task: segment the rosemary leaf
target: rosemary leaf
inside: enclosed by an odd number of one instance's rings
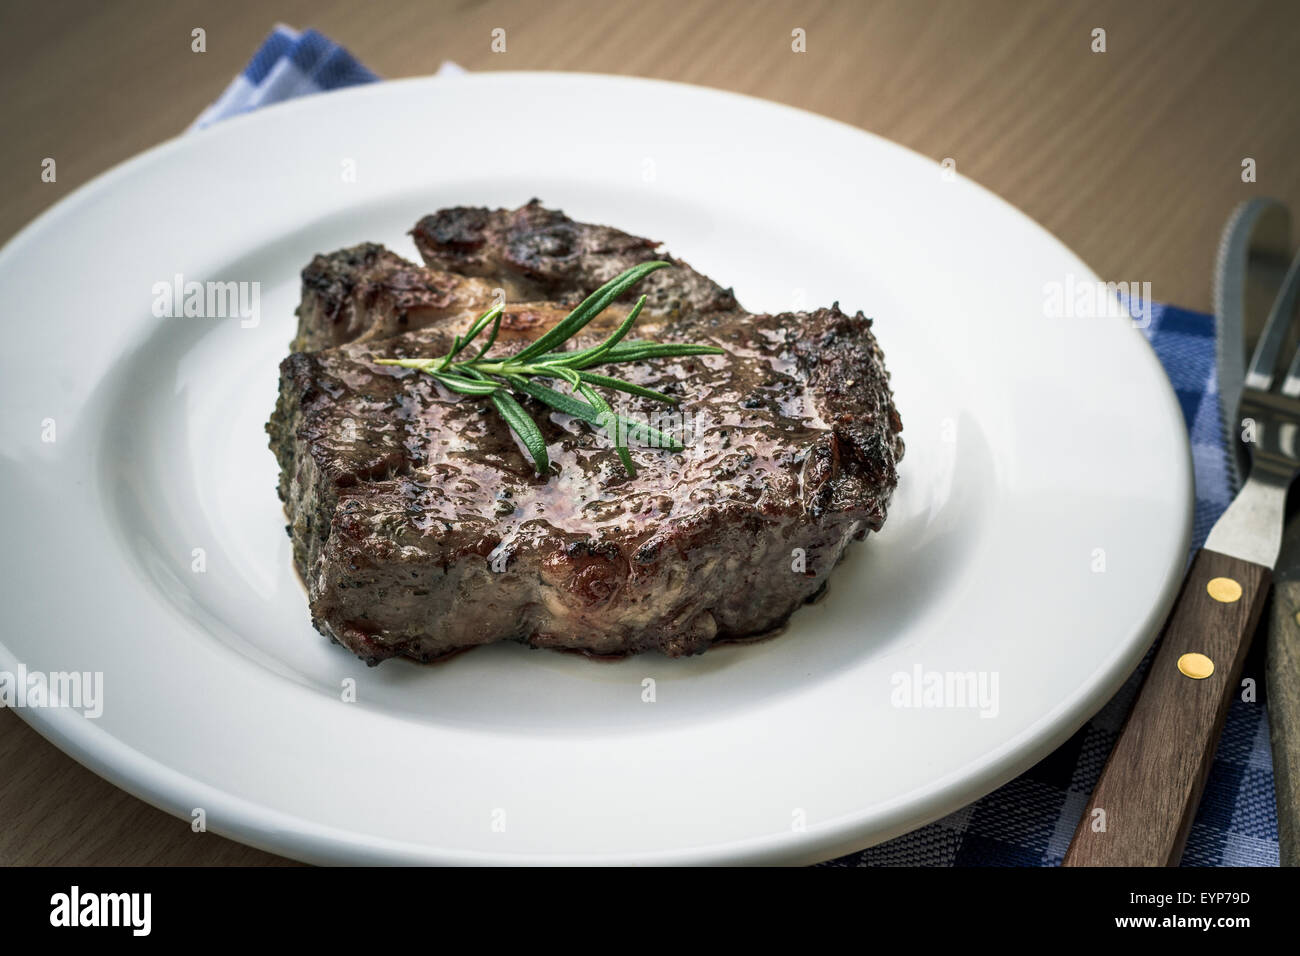
[[[578,388],[582,395],[597,411],[601,420],[600,426],[611,432],[616,451],[626,471],[630,477],[635,478],[637,473],[629,452],[624,441],[620,436],[617,416],[605,400],[588,385],[584,382],[579,381]]]
[[[572,337],[629,288],[646,275],[670,264],[663,261],[651,261],[634,267],[606,283],[594,292],[567,316],[548,332],[513,357],[513,362],[522,363],[533,357],[544,353]]]
[[[463,336],[458,336],[454,339],[452,348],[443,358],[442,363],[437,367],[439,371],[445,370],[453,360],[469,343],[473,341],[487,324],[494,321],[498,326],[504,306],[498,305],[488,310],[478,317]]]
[[[549,475],[549,459],[545,440],[536,424],[514,397],[504,390],[499,390],[492,393],[492,401],[497,410],[510,427],[519,437],[533,458],[538,474]]]
[[[625,336],[637,319],[648,297],[643,294],[620,326],[603,342],[592,348],[573,353],[565,360],[559,363],[572,368],[583,368],[592,364],[598,364],[598,359],[617,345]]]
[[[678,399],[670,395],[619,379],[594,373],[583,369],[578,374],[583,382],[610,388],[630,394],[674,405],[678,404]]]
[[[603,356],[600,362],[592,364],[605,364],[642,361],[651,358],[662,358],[709,354],[725,354],[723,349],[717,347],[682,343],[620,343]]]
[[[514,387],[559,411],[595,425],[600,425],[600,415],[591,405],[535,382],[520,378],[510,380]],[[626,435],[646,446],[675,451],[684,450],[684,445],[670,435],[642,423],[619,415],[618,420]]]
[[[491,348],[495,342],[499,332],[503,314],[503,308],[498,307],[494,316],[490,333],[485,343],[470,361],[471,363],[477,361],[485,355]]]
[[[450,390],[461,394],[473,396],[482,396],[495,394],[500,390],[500,386],[489,381],[477,380],[443,372],[431,371],[434,378]]]
[[[654,447],[676,452],[684,451],[685,445],[669,434],[657,430],[637,421],[618,416],[619,421],[626,435],[637,440],[639,444],[649,447]]]

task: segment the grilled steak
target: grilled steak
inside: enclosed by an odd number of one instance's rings
[[[848,543],[882,527],[903,449],[883,359],[866,318],[831,309],[775,315],[746,314],[730,293],[682,263],[653,273],[632,290],[651,297],[634,337],[718,345],[728,352],[618,366],[624,378],[683,398],[679,409],[619,394],[618,411],[679,437],[685,451],[631,446],[639,476],[624,473],[609,436],[544,406],[524,401],[547,440],[555,474],[536,477],[531,460],[487,402],[453,395],[424,373],[373,363],[374,358],[437,356],[491,300],[494,288],[533,301],[507,307],[494,354],[509,354],[557,322],[573,302],[636,262],[665,257],[655,244],[606,227],[579,224],[534,202],[517,210],[448,209],[422,219],[414,231],[424,270],[374,245],[317,258],[305,271],[297,350],[282,363],[279,401],[269,426],[297,566],[307,586],[314,625],[371,664],[398,654],[425,661],[501,639],[610,657],[654,648],[672,657],[700,652],[716,641],[758,635],[782,625],[799,605],[819,593]],[[568,345],[581,349],[597,342],[627,314],[620,301]]]
[[[483,277],[504,288],[510,300],[552,300],[575,304],[601,285],[639,263],[657,259],[671,262],[680,267],[650,274],[624,296],[631,302],[643,294],[647,296],[646,314],[672,315],[680,311],[706,312],[739,309],[732,293],[658,249],[659,244],[606,226],[575,223],[561,212],[546,209],[535,199],[515,211],[460,207],[442,210],[421,219],[412,233],[421,255],[429,266],[466,276]]]
[[[298,310],[299,331],[290,348],[294,351],[315,351],[332,346],[392,335],[470,313],[478,315],[494,301],[494,286],[486,281],[420,268],[376,244],[368,243],[327,255],[317,255],[302,273],[302,300]]]

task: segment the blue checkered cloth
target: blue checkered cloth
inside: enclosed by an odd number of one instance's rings
[[[937,822],[882,845],[823,864],[830,866],[932,865],[1058,865],[1062,861],[1076,825],[1125,720],[1152,655],[1148,657],[1115,697],[1062,747],[1021,776],[991,794]],[[1242,676],[1254,678],[1259,697],[1254,703],[1233,702],[1183,860],[1184,865],[1279,865],[1278,837],[1263,676],[1262,642],[1256,642]],[[1220,424],[1215,359],[1215,325],[1211,316],[1155,304],[1146,332],[1175,389],[1189,430],[1194,463],[1196,492],[1193,549],[1198,548],[1233,496]],[[284,99],[375,81],[377,77],[342,49],[315,31],[298,32],[278,26],[229,88],[195,123],[195,128]],[[439,74],[462,72],[455,64],[444,62]]]
[[[343,48],[316,31],[310,29],[300,33],[286,26],[278,25],[266,39],[239,76],[234,79],[223,94],[197,118],[191,129],[200,129],[226,118],[256,109],[262,106],[303,96],[377,81],[378,77]]]

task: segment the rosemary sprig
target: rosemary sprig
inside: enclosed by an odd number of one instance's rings
[[[653,271],[668,266],[668,262],[654,261],[635,266],[600,287],[550,330],[512,356],[490,360],[486,356],[496,342],[504,309],[500,304],[481,314],[464,334],[455,338],[448,354],[430,359],[376,359],[376,364],[418,369],[428,374],[454,393],[488,399],[530,453],[539,474],[549,474],[550,466],[544,435],[513,393],[518,392],[612,433],[618,456],[629,476],[637,476],[626,441],[628,437],[678,452],[683,445],[673,437],[617,414],[593,386],[598,386],[669,404],[677,404],[675,397],[616,377],[589,371],[591,367],[674,357],[724,353],[720,348],[705,345],[625,341],[647,300],[643,294],[616,329],[598,345],[577,351],[563,351],[561,347],[632,286]],[[458,357],[487,329],[487,338],[468,361]],[[563,380],[572,392],[568,395],[541,383],[539,379]]]

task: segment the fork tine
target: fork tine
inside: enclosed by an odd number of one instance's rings
[[[1300,296],[1300,250],[1289,267],[1268,318],[1265,336],[1261,341],[1252,360],[1251,373],[1255,372],[1255,359],[1259,357],[1266,338],[1273,335],[1276,339],[1272,361],[1276,362],[1276,354],[1293,322],[1296,310],[1297,300]],[[1282,394],[1292,398],[1300,397],[1300,346],[1289,366],[1281,390]]]
[[[1300,253],[1291,264],[1267,319],[1265,327],[1251,360],[1245,380],[1246,387],[1267,391],[1271,388],[1279,353],[1290,329],[1290,324],[1300,286]],[[1293,362],[1287,376],[1287,384],[1291,384],[1293,377],[1300,372],[1300,366]],[[1294,387],[1300,387],[1299,381]]]

